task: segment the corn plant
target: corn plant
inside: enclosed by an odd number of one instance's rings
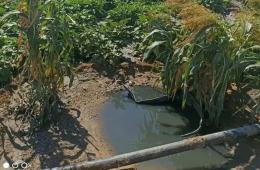
[[[39,116],[32,116],[40,121],[40,125],[51,118],[52,114],[56,112],[59,104],[59,100],[57,94],[59,89],[63,83],[63,76],[66,74],[72,75],[67,60],[69,54],[72,47],[72,41],[70,37],[70,32],[68,29],[68,22],[73,22],[70,17],[63,13],[62,9],[63,1],[20,0],[17,11],[12,11],[4,16],[0,22],[7,19],[9,16],[18,15],[18,23],[20,30],[18,39],[22,41],[18,43],[25,45],[24,53],[21,57],[22,72],[21,74],[28,79],[31,86],[31,91],[28,95],[26,110],[24,115],[31,115],[32,112]],[[73,78],[71,75],[71,81]]]
[[[148,58],[152,56],[149,54],[155,54],[157,58],[163,59],[165,66],[161,74],[163,84],[168,94],[174,98],[178,91],[182,91],[182,106],[185,106],[187,99],[191,99],[194,106],[199,106],[198,110],[202,118],[208,120],[210,124],[219,125],[219,120],[223,107],[225,94],[229,84],[232,82],[240,82],[248,67],[255,67],[258,59],[259,62],[259,54],[252,49],[260,49],[256,46],[250,47],[248,41],[252,24],[246,23],[242,31],[240,39],[243,39],[243,42],[238,44],[234,36],[236,31],[233,31],[232,27],[224,23],[217,23],[214,25],[208,26],[204,28],[190,41],[183,41],[171,36],[165,36],[166,34],[162,31],[154,31],[145,39],[152,39],[154,42],[147,49],[144,57]],[[166,37],[164,40],[160,39],[158,40],[154,39],[154,35],[159,33],[161,34],[160,38]]]

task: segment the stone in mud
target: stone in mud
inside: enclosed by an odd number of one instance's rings
[[[120,67],[123,69],[127,69],[125,70],[129,69],[129,63],[125,62],[124,62],[120,64]]]
[[[107,85],[112,83],[112,80],[106,80],[105,82]]]
[[[126,80],[126,76],[124,70],[120,69],[118,73],[119,74],[115,76],[115,78],[119,84],[121,84],[125,82]]]
[[[82,72],[88,70],[93,67],[93,64],[91,63],[83,63],[77,67],[76,70],[78,72]]]
[[[130,86],[134,86],[136,84],[132,81],[129,81],[128,84]]]

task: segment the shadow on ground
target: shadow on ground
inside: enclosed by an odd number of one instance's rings
[[[15,132],[9,127],[2,122],[1,123],[2,129],[4,129],[6,135],[2,134],[1,138],[0,136],[1,142],[0,157],[4,157],[5,160],[11,164],[15,162],[14,158],[9,157],[8,144],[16,150],[25,153],[29,151],[29,155],[21,159],[29,164],[33,159],[37,158],[40,165],[36,165],[40,168],[49,168],[67,165],[78,160],[80,156],[84,155],[84,160],[91,160],[95,157],[95,153],[86,152],[89,145],[97,149],[89,139],[93,138],[83,126],[78,122],[76,115],[75,117],[71,114],[69,114],[67,110],[63,110],[58,119],[54,124],[47,128],[42,129],[29,137],[21,134],[25,133],[21,131]],[[78,116],[81,113],[77,112]]]

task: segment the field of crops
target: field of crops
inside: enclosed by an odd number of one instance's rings
[[[30,123],[29,134],[33,134],[35,129],[39,129],[43,126],[50,123],[56,117],[55,113],[63,106],[59,95],[64,88],[64,77],[69,77],[69,86],[73,85],[74,78],[78,75],[77,68],[84,63],[93,63],[104,70],[108,76],[121,77],[117,74],[123,62],[130,60],[125,55],[125,51],[128,51],[131,59],[156,66],[152,69],[160,72],[160,81],[165,92],[173,99],[181,102],[184,109],[187,105],[193,105],[203,120],[203,126],[209,126],[220,127],[220,121],[227,96],[235,91],[242,91],[244,87],[260,90],[260,0],[110,0],[0,0],[0,88],[5,89],[14,84],[19,87],[26,83],[26,90],[21,90],[22,101],[9,109],[12,114],[21,115],[22,122]],[[255,116],[254,121],[259,121],[260,104],[256,102],[249,110]],[[255,95],[259,101],[259,91]],[[122,80],[121,84],[127,83]]]

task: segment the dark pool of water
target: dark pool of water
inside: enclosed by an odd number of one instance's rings
[[[178,141],[183,139],[180,135],[191,131],[197,128],[199,122],[199,118],[196,113],[188,112],[190,113],[183,113],[176,111],[179,110],[167,105],[152,106],[150,105],[139,105],[127,97],[126,92],[118,92],[109,99],[105,104],[102,113],[103,132],[108,141],[113,147],[116,154],[124,153],[168,143]],[[185,152],[170,156],[142,163],[138,164],[138,169],[145,170],[161,170],[184,169],[202,169],[215,167],[221,165],[228,160],[220,154],[225,152],[224,146],[213,146],[218,152],[215,151],[210,148],[199,149]],[[150,98],[159,93],[147,87],[136,87],[136,91],[141,94],[138,99],[145,97]]]

